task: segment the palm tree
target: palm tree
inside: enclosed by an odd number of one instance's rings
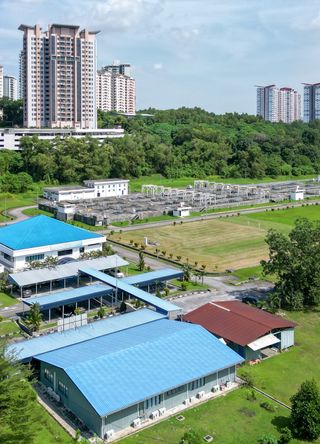
[[[27,319],[27,323],[31,326],[32,331],[38,331],[40,327],[42,320],[42,316],[39,303],[36,303],[31,305],[28,315]]]

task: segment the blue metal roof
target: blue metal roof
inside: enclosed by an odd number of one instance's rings
[[[155,321],[165,318],[165,316],[148,309],[141,309],[122,315],[114,316],[104,320],[94,322],[78,328],[59,333],[54,333],[44,336],[23,341],[9,345],[7,349],[7,354],[14,354],[20,361],[28,361],[40,354],[55,350],[95,338],[139,325]]]
[[[187,323],[163,319],[152,323],[138,326],[125,330],[41,355],[36,358],[63,369],[101,417],[151,397],[222,369],[241,363],[243,359],[236,353],[200,326]]]
[[[181,311],[181,308],[156,296],[150,294],[142,290],[127,283],[122,279],[118,279],[96,270],[92,268],[80,268],[79,272],[89,275],[105,283],[138,299],[143,301],[149,305],[153,306],[159,311],[168,313],[174,311]]]
[[[100,239],[104,236],[60,221],[53,218],[42,215],[39,215],[23,221],[10,225],[4,227],[0,229],[0,243],[14,250],[18,250],[56,244],[72,242],[90,239]]]
[[[145,285],[174,279],[183,277],[184,273],[183,271],[175,269],[165,268],[167,269],[162,269],[150,272],[132,276],[123,279],[127,284],[136,285]]]
[[[30,306],[31,305],[38,303],[42,310],[47,310],[55,307],[59,307],[63,305],[74,304],[78,302],[84,301],[96,297],[100,297],[113,292],[113,290],[110,286],[101,284],[94,284],[96,285],[91,285],[73,289],[72,290],[62,291],[54,293],[47,295],[35,297],[23,300],[24,303]]]

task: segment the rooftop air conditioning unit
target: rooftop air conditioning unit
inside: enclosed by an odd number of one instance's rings
[[[161,416],[165,414],[166,410],[166,409],[167,408],[163,407],[159,409],[159,415]]]
[[[138,418],[134,420],[132,424],[133,427],[136,428],[140,426],[141,424],[141,420],[142,419]]]
[[[193,397],[190,397],[189,401],[191,402],[189,403],[193,403],[196,399],[195,396],[191,396]]]
[[[201,391],[197,393],[197,397],[198,399],[202,399],[204,397],[205,393],[205,391]]]
[[[109,440],[114,434],[114,430],[112,429],[110,430],[108,430],[105,434],[104,436],[105,440]]]
[[[212,392],[218,392],[220,388],[219,385],[214,385],[212,388]]]
[[[159,411],[157,410],[155,411],[154,411],[150,414],[150,418],[153,419],[155,419],[159,417]]]
[[[190,399],[185,399],[183,402],[184,405],[187,406],[190,404]]]

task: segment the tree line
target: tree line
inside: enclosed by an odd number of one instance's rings
[[[309,123],[297,122],[290,124],[264,122],[261,118],[246,114],[232,114],[216,115],[197,108],[181,108],[176,110],[159,111],[152,109],[144,111],[150,116],[130,118],[98,111],[99,126],[105,128],[121,124],[127,133],[123,139],[110,139],[102,143],[89,137],[84,139],[67,138],[62,140],[57,138],[51,141],[40,140],[35,136],[22,139],[20,153],[9,153],[4,150],[0,151],[0,175],[26,173],[35,181],[43,181],[54,184],[80,182],[84,179],[114,177],[134,178],[155,173],[159,173],[170,178],[186,176],[202,178],[212,175],[224,177],[258,178],[284,176],[316,175],[320,173],[320,121]]]

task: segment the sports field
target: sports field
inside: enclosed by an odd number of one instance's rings
[[[167,258],[171,253],[175,259],[181,255],[181,262],[198,263],[198,266],[205,265],[207,271],[224,271],[228,269],[239,269],[259,265],[260,260],[268,257],[268,249],[264,239],[269,229],[273,228],[284,233],[289,233],[298,217],[306,217],[312,220],[320,220],[320,206],[315,205],[281,210],[277,210],[241,216],[226,217],[205,221],[191,222],[161,227],[144,229],[121,233],[121,241],[143,243],[146,236],[154,246],[146,247],[148,251],[155,252],[157,248],[160,252],[165,251]],[[115,233],[114,238],[118,239],[119,235]]]

